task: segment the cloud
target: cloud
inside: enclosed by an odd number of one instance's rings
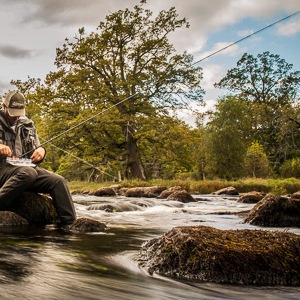
[[[18,59],[29,58],[33,56],[35,54],[34,51],[26,49],[24,49],[10,45],[0,45],[0,55],[9,58],[14,59]]]
[[[278,34],[282,36],[292,36],[298,34],[300,31],[300,20],[296,21],[294,21],[292,22],[286,23],[278,27],[277,31],[277,35]]]

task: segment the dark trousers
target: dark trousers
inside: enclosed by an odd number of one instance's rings
[[[10,207],[17,205],[17,199],[25,192],[43,193],[48,194],[52,197],[55,208],[62,224],[71,224],[76,218],[75,210],[72,198],[65,179],[59,175],[39,167],[15,166],[6,163],[0,166],[0,210],[9,210]]]

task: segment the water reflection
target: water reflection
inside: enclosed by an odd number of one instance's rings
[[[86,196],[75,196],[77,215],[97,219],[107,224],[108,230],[102,233],[87,234],[81,233],[73,233],[69,234],[52,226],[24,226],[12,228],[0,228],[0,287],[1,299],[122,299],[126,300],[149,299],[246,299],[299,299],[300,288],[280,287],[275,288],[232,286],[175,281],[157,276],[151,277],[138,267],[132,259],[139,249],[143,241],[159,235],[175,226],[202,224],[222,228],[246,228],[251,226],[240,223],[241,219],[235,212],[248,210],[252,205],[240,204],[232,199],[212,198],[197,203],[185,204],[174,202],[167,203],[156,199],[129,199],[97,198]],[[119,211],[111,211],[103,210],[103,205],[117,207]],[[293,231],[300,233],[298,229],[289,229]],[[137,206],[136,210],[128,208]],[[123,203],[118,206],[120,199]]]

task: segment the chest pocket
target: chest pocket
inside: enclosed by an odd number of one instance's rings
[[[32,123],[24,123],[26,124],[22,124],[20,128],[20,133],[22,144],[23,150],[25,154],[26,152],[26,157],[30,157],[35,149],[36,149],[36,143],[35,138],[36,134],[36,130]]]

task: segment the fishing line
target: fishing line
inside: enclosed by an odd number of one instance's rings
[[[290,18],[291,18],[299,13],[300,13],[300,11],[298,11],[281,19],[276,21],[265,27],[254,32],[253,33],[246,36],[237,41],[230,44],[212,53],[201,59],[197,61],[192,64],[193,65],[197,64],[215,55],[220,52],[225,50],[234,45],[240,43],[240,42],[245,40],[252,36],[261,32],[277,24]]]
[[[102,111],[92,116],[73,126],[59,134],[40,144],[39,148],[40,147],[52,142],[54,140],[60,137],[73,130],[91,120],[98,116],[103,114],[108,111],[124,102],[137,95],[139,93],[136,93],[124,99]],[[33,151],[31,150],[21,155],[20,157],[23,157]],[[38,147],[36,148],[34,148],[34,150],[38,148]]]
[[[92,164],[81,158],[61,148],[55,145],[48,141],[47,141],[49,145],[65,153],[74,158],[75,158],[83,163],[88,165],[94,169],[110,177],[119,181],[120,181],[119,178],[116,177],[100,169]]]
[[[219,53],[251,37],[252,36],[257,34],[275,25],[288,19],[293,17],[299,13],[300,13],[300,11],[298,11],[294,13],[274,22],[238,40],[214,52],[195,62],[190,65],[193,66]],[[42,146],[50,143],[54,140],[57,139],[62,136],[73,130],[91,120],[100,115],[101,115],[115,107],[127,101],[138,94],[139,93],[136,93],[132,95],[102,111],[92,116],[73,126],[59,134],[44,142],[39,146]],[[98,169],[96,170],[102,171],[87,162],[84,163],[86,163],[92,167]],[[29,153],[32,151],[30,151],[25,153],[20,157],[27,156],[25,155]],[[72,155],[78,159],[83,161],[82,159],[73,155]],[[109,175],[110,176],[114,178],[116,178],[115,176]],[[65,151],[65,150],[60,149],[60,150]],[[52,143],[52,146],[57,147],[53,145]],[[68,154],[71,155],[69,152]]]
[[[300,13],[300,11],[298,11],[294,13],[274,22],[267,26],[263,27],[263,28],[252,33],[235,42],[220,49],[195,62],[192,65],[192,66],[197,64],[203,61],[204,60],[209,58],[226,49],[227,49],[232,46],[239,43],[244,40],[248,39],[248,38],[265,30],[273,26],[290,18]],[[41,146],[42,146],[50,142],[73,130],[89,121],[102,114],[103,114],[113,108],[127,101],[131,98],[137,95],[139,93],[135,93],[135,94],[128,97],[121,101],[98,113],[70,128],[55,136],[41,144]],[[23,156],[27,154],[26,152]]]

